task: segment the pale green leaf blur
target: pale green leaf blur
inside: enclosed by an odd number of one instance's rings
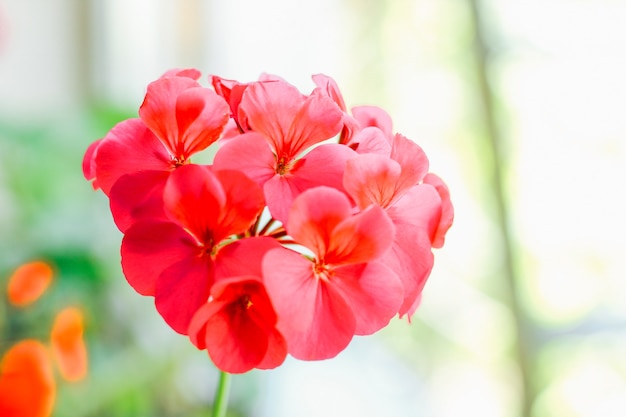
[[[382,106],[393,117],[394,129],[417,142],[428,153],[431,169],[448,183],[457,215],[423,294],[423,303],[410,322],[397,319],[375,336],[358,338],[337,358],[322,362],[288,361],[279,369],[234,376],[228,416],[271,417],[401,416],[406,417],[620,417],[626,415],[626,220],[626,3],[622,0],[366,0],[270,1],[238,0],[0,0],[0,356],[16,341],[30,336],[46,342],[54,313],[70,303],[85,310],[90,366],[88,379],[76,384],[60,382],[54,417],[208,416],[218,375],[209,358],[163,324],[150,299],[137,295],[124,280],[119,263],[120,234],[111,220],[107,199],[83,179],[81,166],[84,150],[119,121],[136,116],[147,84],[172,67],[196,67],[206,74],[249,82],[265,72],[281,76],[306,91],[312,90],[311,74],[324,73],[335,78],[349,107],[364,104]],[[30,308],[18,309],[7,305],[5,292],[8,275],[23,262],[45,259],[57,270],[52,289]]]

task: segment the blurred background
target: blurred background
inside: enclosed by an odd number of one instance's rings
[[[55,417],[108,416],[208,416],[218,373],[206,355],[163,324],[150,299],[139,296],[126,283],[119,264],[120,235],[111,220],[106,199],[82,178],[81,163],[85,148],[121,120],[136,116],[148,83],[173,67],[196,67],[206,74],[249,82],[265,72],[279,75],[307,92],[313,88],[310,75],[322,72],[336,79],[349,106],[368,104],[384,107],[394,119],[394,129],[422,145],[431,160],[431,169],[448,183],[457,215],[423,295],[423,303],[410,324],[397,319],[377,335],[357,339],[334,360],[307,363],[290,360],[274,371],[256,371],[233,378],[229,416],[272,417],[398,416],[417,417],[606,417],[626,415],[626,200],[626,2],[619,0],[316,0],[221,1],[201,0],[0,0],[0,294],[11,271],[24,262],[40,258],[53,264],[57,277],[52,291],[30,310],[17,310],[0,300],[0,354],[19,338],[46,336],[53,312],[70,303],[85,310],[91,374],[83,383],[59,385]]]

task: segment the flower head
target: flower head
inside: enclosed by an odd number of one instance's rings
[[[84,176],[108,195],[114,220],[124,234],[121,251],[123,271],[129,283],[138,293],[154,297],[157,310],[174,330],[187,336],[196,347],[207,351],[214,363],[224,371],[235,373],[278,367],[288,354],[300,359],[315,360],[334,357],[348,345],[354,335],[369,335],[381,329],[396,315],[410,316],[416,309],[433,264],[432,248],[441,247],[454,215],[448,189],[440,178],[429,172],[429,162],[422,148],[399,133],[393,134],[391,116],[378,106],[355,106],[349,111],[335,80],[320,73],[312,78],[317,88],[307,95],[278,76],[264,75],[249,84],[211,75],[212,90],[199,86],[196,70],[173,70],[150,84],[138,118],[124,121],[87,149],[83,163]],[[210,166],[199,166],[190,161],[190,157],[216,141],[220,145]]]

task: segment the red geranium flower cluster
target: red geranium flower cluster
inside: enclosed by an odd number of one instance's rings
[[[150,84],[137,118],[123,121],[87,149],[83,164],[84,175],[108,196],[114,221],[124,235],[121,250],[123,271],[130,285],[140,294],[154,297],[157,310],[174,330],[189,337],[194,345],[207,351],[218,368],[231,373],[245,372],[253,368],[268,369],[280,365],[288,354],[300,359],[316,360],[334,357],[348,345],[354,335],[369,335],[386,326],[395,315],[410,316],[417,307],[423,287],[433,265],[432,248],[441,247],[454,214],[445,183],[429,172],[428,159],[420,147],[402,135],[392,133],[391,118],[382,109],[370,106],[357,107],[348,112],[336,83],[324,74],[312,77],[317,87],[308,95],[276,76],[266,76],[246,84],[211,76],[212,88],[200,86],[198,70],[172,70]],[[211,165],[193,164],[190,158],[215,143],[219,144]]]

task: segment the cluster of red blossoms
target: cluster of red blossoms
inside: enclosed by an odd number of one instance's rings
[[[417,307],[422,289],[434,263],[431,249],[441,247],[454,214],[446,185],[430,171],[427,156],[416,143],[392,131],[391,118],[379,107],[363,106],[347,110],[335,80],[321,74],[312,77],[316,87],[308,96],[279,77],[264,75],[256,82],[242,83],[211,75],[212,88],[200,86],[198,70],[171,70],[149,85],[137,118],[123,121],[87,149],[83,164],[84,176],[108,196],[114,221],[124,235],[121,250],[123,272],[131,286],[140,294],[154,297],[157,310],[173,330],[186,335],[198,349],[206,349],[218,368],[233,373],[278,367],[288,354],[307,361],[334,357],[348,345],[354,335],[369,335],[383,328],[396,315],[410,317]],[[217,143],[212,165],[193,164],[189,158]]]

